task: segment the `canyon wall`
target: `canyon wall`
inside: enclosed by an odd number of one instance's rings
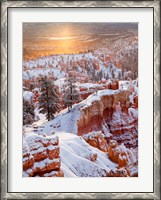
[[[90,105],[85,107],[81,108],[80,112],[80,116],[77,122],[78,130],[78,135],[83,135],[88,133],[92,131],[97,131],[102,130],[106,137],[107,134],[107,142],[109,139],[113,139],[120,143],[124,142],[124,144],[128,147],[136,147],[137,145],[138,123],[137,108],[135,107],[136,103],[136,100],[134,103],[130,102],[130,92],[126,90],[116,90],[116,92],[100,96],[100,100],[98,100],[92,101]]]

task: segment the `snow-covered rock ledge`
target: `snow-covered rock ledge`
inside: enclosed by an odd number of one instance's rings
[[[128,114],[128,110],[130,107],[130,102],[129,98],[130,92],[126,90],[110,90],[106,90],[100,91],[96,94],[94,94],[90,96],[85,100],[82,102],[86,102],[85,105],[80,108],[80,113],[79,118],[77,122],[78,129],[76,134],[81,135],[90,132],[94,130],[100,130],[103,122],[111,120],[114,112],[118,112],[122,113],[123,112],[127,114]]]
[[[25,177],[40,176],[46,176],[44,177],[51,176],[61,177],[65,175],[63,173],[60,169],[61,164],[60,157],[60,153],[59,140],[57,136],[46,136],[45,134],[40,136],[41,135],[34,134],[30,134],[23,138],[23,176]]]

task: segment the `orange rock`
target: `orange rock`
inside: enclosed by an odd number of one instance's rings
[[[129,92],[127,91],[119,91],[119,92],[113,95],[109,95],[103,96],[100,98],[100,101],[95,101],[89,106],[82,109],[81,108],[81,112],[79,120],[77,121],[78,131],[78,135],[82,135],[90,132],[94,130],[101,130],[101,128],[103,120],[107,121],[113,120],[112,118],[115,106],[116,105],[120,102],[121,110],[127,114],[128,114],[128,109],[130,105],[128,101]],[[118,129],[120,135],[121,134],[123,133],[122,129],[120,132]]]
[[[29,158],[31,157],[25,157],[27,158],[23,159],[23,170],[27,170],[33,167],[34,163],[34,161],[33,157]]]
[[[23,172],[23,176],[26,177],[33,177],[34,175],[34,171],[31,169],[27,169],[29,170],[24,170]]]
[[[102,151],[107,152],[108,150],[107,143],[105,139],[104,140],[104,136],[102,132],[101,131],[95,132],[97,131],[89,133],[83,136],[85,137],[83,137],[86,141],[88,143],[92,146],[97,148]]]
[[[53,176],[57,176],[59,177],[64,176],[60,169],[61,164],[60,159],[60,149],[58,145],[59,143],[58,137],[54,136],[46,136],[46,134],[40,136],[36,134],[31,134],[33,135],[29,135],[24,139],[23,154],[23,170],[24,176],[44,176],[44,174],[46,174],[50,172]],[[56,171],[55,170],[57,171],[52,173],[52,171]]]
[[[50,171],[46,171],[46,173],[39,172],[35,174],[36,176],[43,177],[64,177],[64,173],[60,170],[54,170]]]
[[[91,155],[90,159],[92,162],[96,161],[97,157],[97,154],[92,154],[92,157]]]
[[[58,162],[53,162],[47,165],[45,169],[48,171],[53,170],[59,169],[61,165],[60,161]]]
[[[55,149],[51,150],[47,149],[47,152],[49,159],[59,158],[60,150],[60,148],[58,147]]]
[[[99,142],[98,145],[98,149],[100,149],[102,151],[107,152],[108,150],[107,143],[105,139],[99,139],[98,142]]]
[[[125,153],[121,153],[120,155],[119,153],[118,163],[120,168],[124,167],[126,164],[127,166],[128,160]]]
[[[115,148],[111,147],[108,148],[108,153],[110,160],[116,163],[118,163],[119,154],[120,153],[116,151]]]
[[[134,99],[134,104],[135,108],[138,108],[138,96],[135,96]]]
[[[58,173],[53,174],[50,176],[44,176],[47,177],[64,177],[64,173],[60,170],[58,171],[56,172]]]
[[[86,140],[90,145],[94,147],[98,147],[98,144],[96,139],[94,138],[92,139]]]
[[[38,162],[43,160],[47,158],[48,156],[45,150],[44,152],[40,152],[38,153],[32,154],[33,156],[34,162]]]
[[[111,160],[116,163],[118,163],[120,168],[126,166],[128,162],[128,160],[126,152],[126,147],[124,145],[120,146],[122,145],[118,145],[118,144],[115,140],[111,140],[109,143],[108,153],[110,160]]]
[[[123,168],[119,169],[118,169],[114,171],[115,170],[111,170],[108,174],[107,176],[110,177],[128,177],[129,176],[128,173],[127,169]]]
[[[53,159],[53,162],[48,162],[45,160],[42,161],[37,163],[34,163],[34,168],[33,166],[34,173],[40,172],[38,173],[42,172],[40,173],[46,173],[46,171],[50,171],[59,169],[60,167],[60,161],[54,161]]]

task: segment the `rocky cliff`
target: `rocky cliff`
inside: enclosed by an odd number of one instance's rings
[[[45,136],[47,135],[40,136],[36,134],[31,134],[27,136],[26,136],[23,141],[23,176],[30,177],[38,176],[47,177],[60,177],[64,176],[63,172],[60,169],[61,164],[60,159],[60,153],[59,142],[58,137],[52,136]]]
[[[136,147],[137,145],[138,122],[137,109],[132,105],[136,105],[136,101],[135,104],[131,102],[129,96],[130,96],[130,92],[126,90],[116,90],[115,92],[107,93],[103,95],[99,95],[99,99],[91,102],[90,105],[82,107],[80,110],[80,114],[79,118],[77,122],[78,130],[78,135],[83,135],[92,131],[95,131],[102,130],[108,140],[113,138],[114,139],[119,143],[124,142],[126,146],[131,147]]]

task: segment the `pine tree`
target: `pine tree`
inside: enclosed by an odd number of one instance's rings
[[[64,90],[64,102],[66,106],[67,106],[69,111],[73,108],[72,107],[73,104],[78,102],[79,100],[80,102],[80,96],[79,89],[76,82],[76,77],[73,75],[69,75],[68,73],[68,76],[65,81]]]
[[[122,71],[119,71],[118,75],[118,79],[121,80],[122,78]]]
[[[101,80],[102,80],[103,76],[103,73],[101,69],[98,74],[98,79]]]
[[[33,104],[27,101],[23,98],[23,125],[30,124],[32,124],[34,120],[35,115],[34,108]]]
[[[106,77],[106,80],[110,79],[109,78],[109,74],[107,73],[105,77]]]
[[[122,75],[120,76],[122,76],[122,80],[124,80],[124,68],[122,66],[122,72],[121,70]]]
[[[112,79],[116,79],[115,78],[114,70],[110,71],[112,72],[111,76],[112,74]]]
[[[59,102],[58,91],[57,91],[55,86],[53,85],[51,81],[47,80],[47,79],[46,75],[45,77],[42,77],[41,80],[40,93],[41,91],[39,98],[39,105],[40,113],[46,114],[46,119],[47,117],[48,121],[52,120],[54,118],[54,114],[59,111]]]

